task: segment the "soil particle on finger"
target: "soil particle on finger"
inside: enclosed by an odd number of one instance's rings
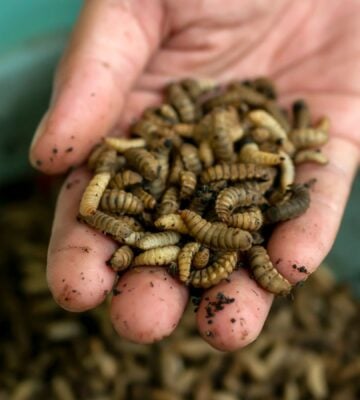
[[[208,303],[205,307],[206,313],[205,318],[207,319],[215,317],[217,312],[221,311],[226,307],[223,307],[227,305],[232,303],[236,300],[235,299],[227,296],[223,293],[222,292],[218,292],[216,296],[216,301],[211,301],[207,296],[208,302]]]
[[[65,153],[69,153],[73,151],[73,147],[68,147],[67,149],[66,147]]]
[[[121,294],[122,292],[122,291],[115,288],[114,288],[112,292],[113,296],[117,296]]]

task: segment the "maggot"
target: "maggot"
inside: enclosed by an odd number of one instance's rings
[[[247,164],[243,163],[232,163],[228,164],[222,163],[224,164],[217,164],[208,168],[201,173],[201,181],[204,183],[208,183],[213,181],[226,180],[232,181],[232,182],[250,179],[256,179],[267,180],[271,178],[272,174],[272,168],[268,166],[259,165],[251,163]]]
[[[275,141],[278,140],[283,140],[287,138],[287,134],[286,132],[275,118],[267,112],[263,110],[258,109],[251,111],[247,114],[247,118],[257,127],[264,128],[268,130],[271,134],[271,140]]]
[[[302,129],[298,129],[291,131],[289,135],[290,139],[297,149],[302,149],[315,148],[325,144],[328,140],[328,131],[320,129],[312,128],[304,128]]]
[[[292,109],[293,115],[293,129],[301,129],[308,128],[310,125],[311,120],[309,107],[305,101],[301,99],[299,99],[293,103]]]
[[[81,199],[79,210],[80,215],[85,216],[89,216],[95,214],[100,202],[102,196],[111,178],[111,172],[103,172],[95,174],[88,184],[85,190]]]
[[[131,193],[116,189],[106,190],[105,191],[101,199],[100,206],[102,210],[108,211],[125,214],[139,214],[143,211],[144,207],[143,202],[137,197]]]
[[[295,165],[311,162],[311,163],[315,163],[321,165],[325,165],[328,163],[328,159],[325,154],[320,151],[319,149],[314,150],[308,149],[310,150],[302,150],[298,151],[295,155],[294,160]]]
[[[130,186],[136,185],[142,183],[143,179],[143,177],[139,174],[138,173],[131,170],[124,170],[119,172],[113,177],[109,183],[110,188],[124,189]]]
[[[190,171],[196,174],[198,174],[201,172],[202,168],[201,159],[200,161],[198,150],[195,146],[189,143],[184,143],[180,148],[180,153],[185,169]]]
[[[195,173],[191,171],[181,171],[180,176],[180,198],[183,199],[188,198],[192,196],[195,190],[197,181]]]
[[[267,252],[265,248],[261,246],[253,246],[247,253],[249,259],[249,263],[250,269],[257,283],[264,289],[274,294],[279,295],[286,295],[290,293],[292,286],[289,281],[282,276],[276,269],[273,265]]]
[[[201,269],[206,267],[209,261],[210,257],[210,252],[209,248],[205,247],[201,247],[195,254],[193,258],[191,266],[196,269]]]
[[[263,215],[261,209],[258,207],[252,206],[247,210],[243,212],[234,214],[229,217],[228,221],[228,225],[234,227],[243,229],[249,231],[257,231],[262,227],[263,223]]]
[[[130,247],[126,245],[123,246],[122,246],[117,250],[116,250],[109,261],[109,264],[114,271],[118,272],[123,271],[129,267],[134,257],[134,254]]]
[[[283,151],[278,152],[282,158],[282,160],[280,166],[280,189],[284,192],[286,192],[291,186],[294,183],[295,179],[295,168],[294,163],[292,159],[288,154]]]
[[[171,83],[167,88],[167,99],[170,104],[174,106],[178,113],[182,121],[188,123],[194,122],[196,119],[196,110],[195,105],[188,93],[184,89],[180,84],[176,83]]]
[[[200,96],[207,92],[212,90],[216,87],[216,83],[211,79],[199,79],[185,78],[187,79],[183,79],[180,83],[188,93],[194,102],[198,100]]]
[[[177,184],[180,180],[180,174],[184,169],[184,165],[181,158],[179,154],[175,155],[175,156],[171,165],[168,179],[168,183],[171,184]]]
[[[309,186],[306,183],[305,185],[297,184],[292,187],[290,191],[291,197],[286,201],[280,203],[280,204],[269,207],[265,212],[265,218],[268,223],[273,223],[287,220],[298,217],[306,211],[310,204]]]
[[[167,231],[165,232],[147,233],[136,242],[135,246],[143,250],[147,250],[152,249],[158,247],[162,247],[175,244],[179,242],[181,238],[180,234],[174,231]]]
[[[141,253],[134,258],[132,265],[135,266],[156,266],[167,265],[176,262],[180,249],[178,246],[170,245],[171,246],[160,247],[153,249],[148,250]]]
[[[190,203],[188,208],[192,211],[196,212],[197,214],[202,215],[207,208],[215,197],[215,192],[207,185],[203,185],[199,187],[198,187]]]
[[[174,186],[170,186],[164,193],[163,195],[157,211],[159,216],[177,212],[180,206],[180,203],[179,192],[178,188]]]
[[[107,145],[111,148],[116,150],[117,152],[122,153],[127,150],[127,149],[132,148],[144,147],[146,143],[144,139],[140,138],[132,139],[127,138],[111,137],[106,137],[104,140]]]
[[[196,239],[199,242],[213,249],[234,250],[245,250],[251,247],[252,241],[251,233],[235,228],[230,228],[222,225],[213,224],[207,221],[197,214],[189,210],[183,210],[180,215],[188,229],[190,235]]]
[[[183,234],[188,234],[188,230],[181,217],[179,214],[169,214],[162,216],[155,220],[154,224],[156,228],[163,230],[170,230]]]
[[[219,162],[229,162],[233,161],[235,156],[234,152],[232,136],[231,138],[230,133],[230,128],[232,128],[228,118],[232,119],[232,113],[225,108],[215,108],[212,112],[212,128],[210,138],[210,142],[215,158]]]
[[[234,270],[236,266],[238,257],[236,251],[231,252],[227,252],[220,255],[214,263],[207,267],[200,270],[193,270],[190,275],[189,284],[195,287],[208,288],[215,285],[221,281],[227,278]]]
[[[138,186],[137,186],[133,188],[132,187],[131,192],[142,201],[145,209],[154,209],[156,206],[156,199],[149,193],[142,188]]]
[[[186,244],[183,247],[180,251],[178,257],[178,265],[179,277],[180,281],[185,282],[187,282],[190,276],[191,264],[195,255],[199,250],[201,246],[200,243],[194,242],[190,242]]]
[[[143,148],[130,148],[123,153],[130,167],[134,168],[136,170],[146,179],[151,180],[155,179],[158,175],[159,171],[159,164],[155,157],[148,151]]]
[[[261,151],[256,143],[245,143],[242,147],[239,153],[239,157],[238,161],[246,163],[250,163],[266,165],[277,165],[281,163],[282,159],[281,155],[263,151]]]
[[[198,149],[199,158],[205,168],[209,167],[213,165],[215,160],[214,153],[210,144],[208,140],[202,140],[199,144],[199,151]]]

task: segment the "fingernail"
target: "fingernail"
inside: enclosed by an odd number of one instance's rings
[[[39,140],[43,134],[45,129],[49,114],[49,111],[46,111],[46,112],[43,116],[35,132],[31,142],[30,149],[30,161],[33,167],[38,168],[38,161],[34,155],[34,151]]]

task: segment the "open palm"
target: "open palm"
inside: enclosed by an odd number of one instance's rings
[[[149,2],[133,1],[87,0],[67,51],[58,69],[51,105],[40,124],[31,149],[31,162],[45,173],[59,173],[83,162],[93,145],[107,134],[124,134],[129,123],[147,107],[161,101],[161,87],[171,80],[189,76],[210,77],[223,82],[266,75],[273,78],[279,90],[280,100],[287,107],[295,98],[306,98],[315,116],[329,115],[332,123],[331,138],[324,150],[331,161],[325,168],[306,164],[298,169],[298,180],[304,182],[315,176],[318,180],[312,191],[312,204],[306,214],[277,228],[269,243],[270,255],[279,271],[293,283],[306,279],[306,275],[292,266],[305,266],[308,273],[315,270],[332,247],[359,160],[360,144],[358,113],[360,101],[360,3],[354,0],[261,1],[183,1],[169,0]],[[88,172],[81,168],[69,174],[59,197],[48,257],[48,279],[50,288],[59,304],[68,310],[81,311],[93,308],[103,301],[113,286],[115,274],[104,264],[116,247],[113,242],[76,221],[80,198],[89,178]],[[138,342],[152,342],[169,334],[175,329],[188,300],[187,289],[160,268],[143,267],[139,270],[127,272],[119,281],[111,305],[111,317],[115,328],[123,336]],[[243,346],[255,339],[261,330],[272,301],[272,295],[262,290],[243,270],[232,273],[230,282],[224,282],[206,292],[197,314],[199,330],[203,337],[217,349],[232,350]],[[235,299],[213,318],[211,326],[206,316],[206,306],[220,292]]]

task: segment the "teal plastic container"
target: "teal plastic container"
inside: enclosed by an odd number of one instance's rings
[[[77,16],[81,5],[80,0],[1,0],[0,9],[0,86],[0,186],[34,173],[28,162],[28,150],[34,130],[47,107],[50,96],[51,84],[55,66],[67,40],[69,31]],[[360,293],[360,176],[358,176],[353,188],[351,196],[336,243],[326,261],[335,272],[339,280],[350,283],[359,296]],[[333,189],[336,190],[336,182]]]

